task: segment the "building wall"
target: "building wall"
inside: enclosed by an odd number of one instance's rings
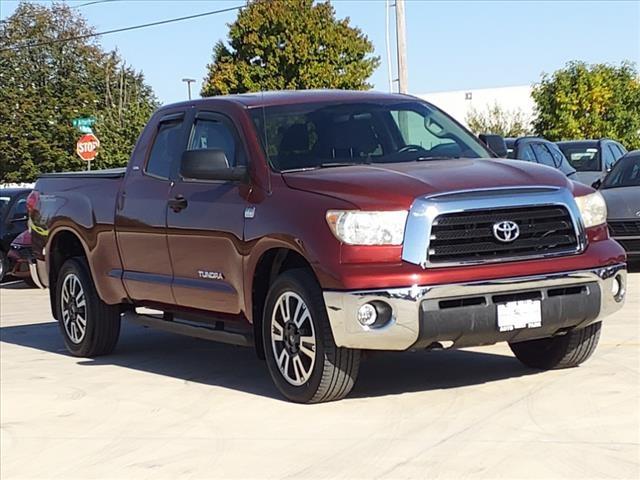
[[[510,111],[520,110],[527,118],[532,119],[534,111],[534,102],[531,96],[532,87],[528,85],[494,88],[476,89],[418,94],[417,96],[432,103],[452,116],[461,123],[466,125],[466,115],[473,108],[480,112],[484,112],[497,103],[503,110]]]

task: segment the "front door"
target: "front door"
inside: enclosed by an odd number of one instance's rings
[[[243,279],[241,246],[243,239],[244,215],[248,187],[240,182],[184,180],[178,173],[170,193],[170,205],[167,213],[168,243],[174,273],[173,294],[179,306],[236,314],[241,310]],[[201,111],[197,113],[192,125],[187,148],[191,150],[202,149],[219,149],[225,152],[229,166],[243,165],[246,157],[235,127],[228,117],[217,113]]]
[[[163,116],[158,124],[150,151],[134,152],[134,156],[147,156],[146,162],[142,160],[134,162],[134,167],[128,173],[117,203],[116,220],[117,239],[123,266],[122,278],[130,297],[135,300],[166,304],[174,304],[171,286],[173,274],[167,243],[166,227],[167,203],[171,187],[171,176],[172,166],[178,161],[186,143],[185,116],[184,111]]]

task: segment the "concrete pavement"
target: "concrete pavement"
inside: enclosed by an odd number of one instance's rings
[[[584,366],[570,370],[539,372],[520,366],[505,345],[450,352],[376,353],[363,364],[357,388],[347,399],[329,404],[306,406],[284,402],[272,385],[266,367],[250,350],[177,336],[125,324],[116,353],[94,360],[69,357],[49,310],[47,292],[22,288],[21,283],[0,286],[0,475],[1,479],[34,478],[156,478],[509,478],[640,478],[640,274],[631,274],[626,308],[606,321],[598,351]]]

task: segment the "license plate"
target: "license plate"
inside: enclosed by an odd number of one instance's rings
[[[541,314],[541,304],[540,300],[522,300],[497,305],[497,318],[498,328],[500,332],[511,331],[511,330],[527,328],[536,328],[541,327],[542,323]]]

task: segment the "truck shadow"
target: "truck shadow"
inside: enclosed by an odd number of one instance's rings
[[[242,391],[248,393],[283,400],[271,382],[265,363],[257,358],[252,349],[231,346],[167,333],[131,324],[124,323],[116,352],[110,355],[93,359],[77,359],[78,368],[102,365],[112,365],[177,378],[187,382],[194,382]],[[377,352],[367,356],[361,365],[358,383],[349,398],[377,397],[404,393],[445,389],[475,385],[534,374],[538,372],[524,367],[513,356],[473,351],[451,351],[447,352]],[[22,346],[61,355],[68,355],[55,322],[0,327],[0,342]]]

